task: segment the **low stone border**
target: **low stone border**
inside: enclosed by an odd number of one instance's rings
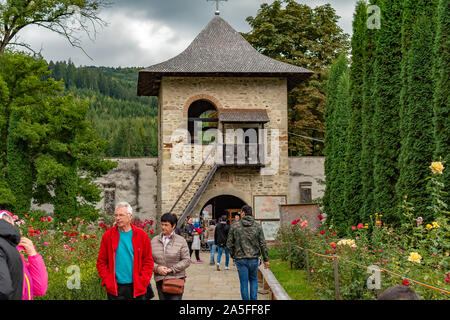
[[[280,285],[278,281],[270,269],[265,269],[263,264],[261,264],[258,269],[258,278],[262,279],[263,283],[263,289],[269,291],[269,300],[292,300],[281,285]]]

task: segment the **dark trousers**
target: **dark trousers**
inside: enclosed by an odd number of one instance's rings
[[[143,295],[138,296],[135,298],[133,298],[133,284],[118,284],[118,294],[119,295],[115,296],[107,292],[108,300],[145,300],[145,294]]]
[[[157,291],[158,291],[159,300],[182,300],[182,298],[183,294],[176,295],[162,292],[162,280],[156,282]]]
[[[191,249],[192,243],[193,242],[187,242],[189,249],[190,258],[192,256],[192,252],[195,251],[196,260],[200,260],[199,251],[201,250],[193,250]]]

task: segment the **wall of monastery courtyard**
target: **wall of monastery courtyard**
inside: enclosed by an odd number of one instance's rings
[[[115,204],[121,201],[126,201],[130,203],[135,211],[137,216],[143,219],[157,219],[157,166],[158,158],[124,158],[122,159],[110,159],[118,162],[118,167],[106,175],[96,180],[102,190],[103,200],[97,204],[97,208],[107,213],[112,215],[114,210]],[[288,204],[294,204],[299,202],[300,198],[300,192],[299,183],[311,182],[311,190],[313,199],[323,196],[323,192],[324,186],[319,183],[321,180],[325,180],[324,169],[324,157],[289,157],[289,183]],[[218,171],[215,178],[211,183],[217,183],[223,185],[222,194],[228,194],[242,197],[242,193],[234,187],[234,180],[229,176]],[[39,208],[51,213],[53,211],[52,206],[46,205]],[[208,188],[205,193],[206,197],[217,195]],[[246,202],[252,199],[242,198]],[[39,207],[33,206],[33,210]],[[278,192],[273,189],[272,193]]]
[[[95,181],[101,185],[105,198],[98,204],[98,208],[112,214],[114,209],[114,204],[121,201],[128,201],[133,207],[140,218],[157,219],[157,158],[136,158],[134,159],[113,159],[119,162],[118,167],[106,175]],[[312,199],[322,197],[324,186],[318,182],[325,179],[324,172],[324,157],[289,157],[289,174],[288,204],[294,204],[299,202],[300,198],[300,189],[299,184],[305,182],[311,182]],[[204,195],[205,200],[201,200],[194,210],[200,211],[199,207],[205,202],[217,195],[224,194],[234,195],[251,204],[253,199],[243,197],[242,190],[235,187],[236,179],[245,179],[245,171],[250,169],[243,169],[242,174],[234,177],[230,174],[221,174],[230,172],[229,167],[222,171],[217,171],[214,178],[210,183]],[[209,188],[213,185],[220,186],[220,193],[214,188]],[[272,189],[271,193],[278,194],[277,189]],[[257,190],[258,186],[252,187],[248,187]]]

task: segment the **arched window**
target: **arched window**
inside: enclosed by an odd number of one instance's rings
[[[206,100],[197,100],[190,105],[188,111],[188,130],[190,134],[191,138],[191,143],[208,144],[216,140],[216,136],[218,127],[218,112],[215,106],[210,102]],[[210,129],[217,129],[213,131],[207,131]]]

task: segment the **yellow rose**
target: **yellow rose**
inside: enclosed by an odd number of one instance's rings
[[[422,256],[416,252],[411,252],[409,257],[408,260],[408,261],[416,263],[420,263],[421,262]]]
[[[441,162],[432,162],[432,163],[429,168],[432,170],[433,174],[442,174],[445,168],[442,164]]]
[[[430,230],[431,229],[433,228],[432,225],[428,224],[426,225],[426,229]]]
[[[439,226],[438,222],[433,222],[432,224],[433,228],[439,228]]]

